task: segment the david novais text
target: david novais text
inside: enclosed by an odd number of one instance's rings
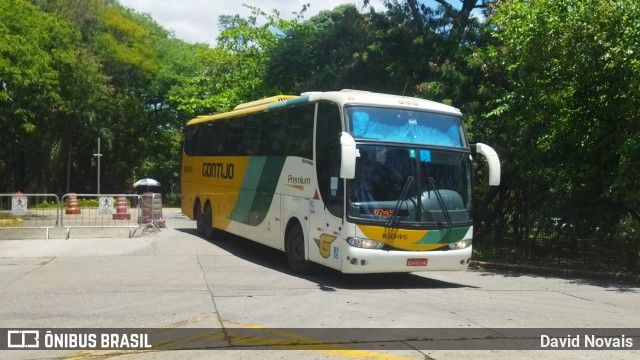
[[[546,335],[540,335],[540,348],[563,349],[571,348],[582,349],[610,349],[633,348],[634,344],[634,338],[624,336],[626,335],[614,336],[582,335],[569,335],[561,337],[557,337]]]

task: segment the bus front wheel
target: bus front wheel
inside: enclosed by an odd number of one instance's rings
[[[288,263],[291,269],[296,273],[304,274],[310,272],[312,263],[305,259],[305,252],[304,235],[301,228],[298,224],[294,224],[289,230],[286,237],[285,249]]]

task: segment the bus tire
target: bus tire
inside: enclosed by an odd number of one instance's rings
[[[205,209],[203,213],[203,220],[204,236],[207,238],[212,238],[213,236],[214,231],[212,221],[212,210],[211,205],[208,201],[205,206]]]
[[[311,270],[312,264],[311,262],[305,259],[305,248],[304,235],[302,229],[298,223],[291,225],[286,235],[285,242],[285,250],[288,263],[293,272],[301,274],[307,273]]]
[[[198,234],[200,235],[204,235],[205,229],[203,223],[203,215],[199,200],[198,202],[197,200],[194,206],[194,217],[196,221],[196,229]]]

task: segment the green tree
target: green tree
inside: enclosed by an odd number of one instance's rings
[[[193,114],[213,113],[230,110],[234,106],[240,103],[271,95],[270,90],[263,85],[268,50],[277,44],[281,35],[296,25],[307,7],[304,7],[293,20],[282,20],[277,10],[268,14],[256,7],[247,7],[252,10],[252,15],[245,19],[237,15],[232,16],[224,15],[220,17],[220,25],[222,30],[215,48],[211,49],[200,49],[198,55],[204,65],[204,72],[188,79],[186,85],[178,89],[173,93],[171,98],[179,104],[180,109]]]
[[[206,46],[202,44],[191,45],[176,39],[147,15],[125,12],[121,15],[128,17],[132,23],[129,27],[136,30],[134,34],[145,34],[135,40],[125,40],[124,44],[140,43],[131,49],[135,53],[137,48],[145,50],[139,53],[153,60],[154,67],[148,68],[143,64],[134,65],[130,70],[138,73],[138,80],[133,82],[131,77],[120,89],[123,103],[114,107],[111,125],[106,137],[113,139],[111,149],[113,162],[106,174],[117,180],[112,183],[122,189],[128,189],[137,178],[152,177],[161,181],[164,191],[176,191],[179,183],[179,164],[181,151],[182,131],[184,124],[193,115],[178,108],[178,104],[171,99],[171,94],[179,90],[187,79],[203,71],[203,65],[195,54]],[[117,62],[118,66],[128,68],[130,61],[126,60]],[[124,140],[127,146],[117,146]],[[133,159],[130,154],[137,154]]]
[[[581,2],[541,0],[531,1],[515,0],[500,4],[489,18],[499,44],[487,48],[489,71],[494,80],[492,92],[499,95],[482,126],[475,128],[494,143],[501,145],[505,166],[505,187],[502,195],[524,199],[531,183],[541,193],[537,198],[540,217],[559,217],[565,222],[574,224],[584,232],[593,232],[596,227],[611,235],[616,231],[621,220],[634,219],[636,225],[640,220],[640,178],[636,164],[640,163],[640,106],[640,16],[640,5],[634,0],[586,0]],[[505,212],[506,217],[516,218],[517,208]]]
[[[0,187],[6,191],[75,192],[94,192],[96,182],[96,138],[102,139],[102,191],[124,192],[131,190],[131,184],[136,177],[152,175],[161,179],[168,189],[176,188],[182,125],[191,115],[178,109],[176,103],[169,99],[169,93],[180,87],[184,80],[201,72],[202,67],[194,53],[203,45],[190,45],[176,39],[149,17],[123,8],[115,0],[90,0],[79,2],[71,0],[0,0],[0,7],[3,17],[0,27],[0,128]]]
[[[0,26],[0,110],[0,125],[3,129],[0,153],[4,154],[0,172],[10,174],[4,180],[3,187],[10,191],[18,190],[29,191],[37,190],[47,191],[52,180],[59,175],[56,171],[66,157],[65,148],[70,140],[66,130],[73,127],[73,123],[79,113],[93,107],[95,100],[105,93],[97,64],[91,56],[79,46],[81,35],[74,26],[68,22],[41,12],[28,2],[16,0],[1,0],[0,5],[4,18]],[[39,160],[35,162],[26,160]]]
[[[275,46],[271,47],[267,52],[268,61],[265,82],[266,86],[280,89],[283,91],[296,93],[309,90],[333,90],[343,88],[371,89],[383,83],[385,76],[376,76],[376,69],[372,68],[367,48],[370,42],[370,34],[367,28],[367,19],[354,5],[346,4],[329,11],[324,11],[308,20],[289,29]],[[375,72],[368,72],[367,69]]]
[[[440,7],[432,8],[414,1],[385,1],[385,11],[379,11],[371,7],[367,13],[362,13],[353,5],[342,5],[330,11],[325,11],[291,29],[268,53],[267,75],[265,79],[267,86],[297,92],[313,89],[330,89],[353,88],[411,95],[452,103],[458,107],[473,101],[474,84],[481,71],[468,65],[470,53],[488,37],[478,20],[467,15],[473,8],[484,6],[482,1],[476,2],[465,1],[461,10],[457,10],[443,0]]]

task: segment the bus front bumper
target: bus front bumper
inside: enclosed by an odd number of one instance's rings
[[[400,272],[443,271],[463,271],[467,269],[471,259],[472,247],[470,246],[464,249],[441,251],[396,251],[366,249],[351,247],[346,248],[342,257],[342,267],[341,271],[344,273],[377,273]]]

